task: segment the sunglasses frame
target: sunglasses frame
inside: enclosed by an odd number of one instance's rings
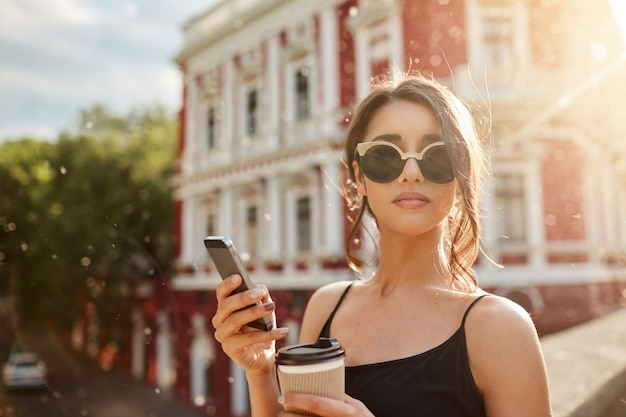
[[[384,141],[371,141],[369,142],[361,142],[356,145],[355,153],[360,157],[363,157],[370,148],[378,146],[387,146],[396,150],[400,156],[400,160],[405,162],[402,167],[403,170],[406,162],[409,158],[415,158],[420,169],[425,178],[432,182],[442,184],[453,181],[442,182],[434,181],[430,178],[430,175],[426,175],[421,163],[423,160],[425,154],[431,149],[438,146],[446,146],[445,142],[441,141],[434,142],[428,145],[420,151],[404,151],[392,142]],[[402,171],[394,178],[386,182],[391,182],[399,177]],[[356,159],[360,166],[361,165],[360,160]],[[370,178],[372,181],[377,182],[372,179]],[[366,177],[368,176],[363,172]]]

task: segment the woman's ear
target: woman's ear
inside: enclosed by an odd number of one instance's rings
[[[367,195],[366,189],[362,174],[360,171],[360,168],[356,160],[352,160],[352,166],[355,178],[358,193],[363,196]]]

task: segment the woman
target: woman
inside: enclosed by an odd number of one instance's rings
[[[346,351],[346,397],[344,402],[303,394],[279,395],[273,363],[275,341],[285,337],[288,329],[278,328],[268,332],[254,331],[244,324],[263,315],[273,315],[274,306],[266,288],[260,286],[246,293],[229,296],[241,280],[235,275],[217,287],[218,309],[213,321],[215,336],[229,356],[246,370],[253,416],[290,416],[282,407],[308,410],[321,416],[546,417],[551,415],[545,368],[535,328],[527,313],[513,302],[481,291],[472,268],[480,247],[479,201],[485,163],[470,113],[454,95],[434,81],[412,75],[395,84],[380,85],[358,106],[348,130],[345,158],[361,206],[347,246],[348,262],[358,272],[365,264],[352,250],[365,211],[370,213],[378,229],[379,261],[371,279],[330,284],[316,291],[309,302],[302,322],[301,343],[313,342],[320,336],[337,338]],[[262,301],[263,306],[240,310],[252,301]]]

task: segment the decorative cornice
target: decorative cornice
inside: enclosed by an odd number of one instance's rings
[[[313,158],[318,160],[330,152],[334,153],[341,148],[341,144],[336,141],[327,141],[294,146],[284,147],[277,151],[265,154],[253,159],[244,159],[236,161],[230,164],[220,166],[213,169],[206,169],[187,175],[181,174],[176,177],[174,181],[175,188],[182,188],[193,184],[204,183],[214,183],[216,186],[228,180],[242,177],[248,177],[254,173],[260,177],[263,169],[269,166],[284,166],[286,161],[292,160],[311,159]],[[339,158],[336,163],[340,163]]]

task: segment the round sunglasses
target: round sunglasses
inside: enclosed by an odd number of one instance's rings
[[[367,178],[377,183],[390,183],[400,176],[408,158],[415,158],[424,177],[431,182],[439,184],[449,183],[454,179],[454,175],[444,142],[440,141],[429,144],[421,152],[411,151],[406,153],[393,143],[386,141],[359,142],[356,147],[357,159],[360,169]]]

